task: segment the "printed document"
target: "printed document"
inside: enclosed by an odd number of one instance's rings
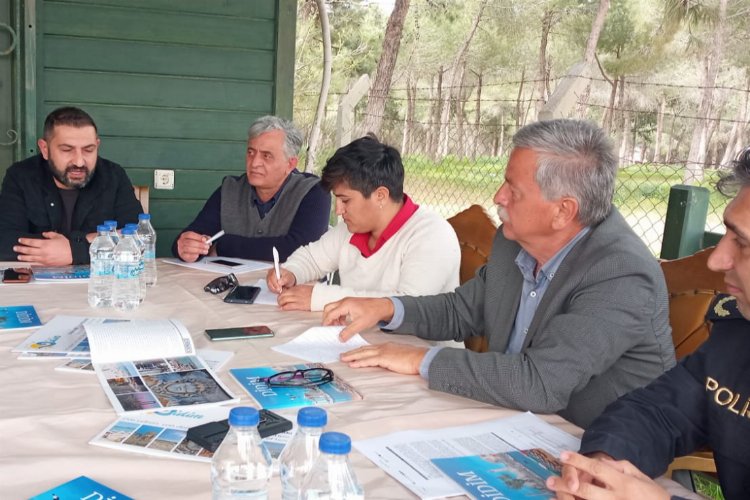
[[[482,455],[534,448],[542,448],[556,457],[564,450],[577,450],[580,445],[580,440],[544,421],[530,412],[482,423],[438,429],[405,431],[353,443],[355,448],[421,498],[430,499],[464,495],[464,490],[440,471],[430,460],[436,458]]]
[[[284,344],[272,347],[273,350],[308,361],[326,363],[339,361],[340,354],[369,344],[358,333],[344,344],[339,339],[339,334],[344,327],[340,326],[322,326],[320,327],[312,327],[291,341]]]

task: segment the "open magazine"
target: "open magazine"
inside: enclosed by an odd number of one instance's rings
[[[90,355],[88,342],[83,325],[86,321],[103,321],[99,319],[76,316],[59,315],[54,317],[43,326],[31,334],[20,344],[11,351],[13,352],[36,356],[42,355],[46,356],[69,357],[86,357]]]
[[[196,354],[190,334],[178,320],[142,320],[122,321],[98,319],[90,319],[83,324],[89,341],[94,369],[107,396],[118,414],[176,407],[214,405],[239,401]]]

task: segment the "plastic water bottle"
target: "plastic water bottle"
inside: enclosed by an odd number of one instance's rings
[[[102,223],[108,227],[110,236],[112,240],[116,246],[119,241],[120,237],[117,231],[117,220],[106,220]]]
[[[144,257],[145,247],[137,232],[138,225],[134,223],[127,223],[124,228],[130,228],[134,231],[132,237],[135,241],[140,251],[140,257],[138,267],[139,291],[139,300],[141,304],[145,299],[147,289],[144,274],[144,270],[145,266],[144,261]]]
[[[150,221],[151,217],[150,214],[140,214],[138,225],[137,234],[144,246],[144,252],[143,256],[144,262],[144,272],[143,276],[146,286],[150,287],[156,284],[157,278],[157,273],[155,255],[156,233]]]
[[[359,484],[349,460],[348,455],[351,449],[351,441],[348,435],[336,432],[326,432],[321,435],[319,443],[320,454],[310,471],[306,476],[303,482],[300,498],[304,500],[322,499],[331,500],[364,500],[364,493],[362,488]]]
[[[113,254],[115,245],[109,235],[109,228],[105,225],[99,225],[97,228],[98,235],[92,242],[89,249],[90,261],[90,277],[88,285],[88,302],[91,307],[97,308],[112,307],[113,282],[114,278],[113,269]]]
[[[114,279],[112,297],[113,304],[116,309],[123,311],[136,309],[140,304],[140,286],[138,274],[138,268],[141,256],[140,251],[134,238],[134,229],[125,227],[122,231],[122,237],[114,248]]]
[[[257,427],[259,420],[259,413],[255,408],[245,407],[236,407],[231,410],[229,416],[230,429],[226,436],[213,456],[211,466],[212,500],[253,499],[267,499],[269,482],[272,474],[272,460],[270,454],[261,440]]]
[[[319,440],[327,421],[327,414],[324,409],[316,407],[305,407],[298,410],[297,419],[298,429],[284,449],[279,457],[281,483],[282,481],[282,500],[295,500],[299,499],[299,493],[306,475],[319,455]]]

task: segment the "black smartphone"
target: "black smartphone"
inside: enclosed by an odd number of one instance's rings
[[[260,292],[260,288],[255,286],[237,286],[229,292],[224,298],[224,302],[231,303],[252,304],[257,296]]]
[[[206,329],[207,336],[213,341],[258,338],[270,337],[274,336],[274,332],[267,326],[263,325],[257,325],[255,326],[251,326],[231,328],[211,329]]]
[[[209,262],[212,264],[217,264],[226,266],[231,267],[233,267],[242,265],[242,263],[241,262],[237,262],[224,259],[214,259]]]
[[[30,282],[33,273],[31,268],[8,268],[3,271],[2,283],[26,283]]]

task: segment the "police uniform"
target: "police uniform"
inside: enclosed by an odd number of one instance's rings
[[[642,389],[635,390],[608,406],[604,413],[586,430],[582,440],[581,453],[604,452],[618,459],[627,459],[652,478],[663,474],[674,457],[689,454],[699,448],[708,447],[714,452],[721,488],[727,500],[750,498],[750,322],[739,313],[734,296],[718,295],[709,309],[707,319],[713,323],[709,339],[696,351],[682,360],[673,368]]]

